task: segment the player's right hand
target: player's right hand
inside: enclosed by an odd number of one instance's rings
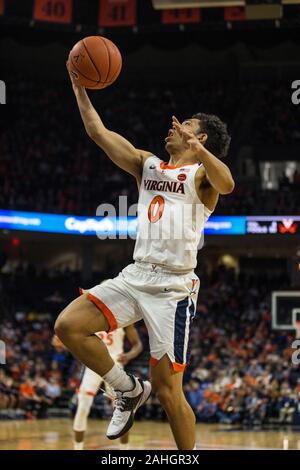
[[[189,148],[196,153],[196,152],[200,152],[203,148],[203,146],[200,142],[195,134],[189,130],[184,127],[178,120],[175,116],[172,116],[172,126],[178,133],[182,140],[182,141],[186,148]]]
[[[72,84],[74,91],[79,89],[83,88],[79,83],[78,78],[79,77],[75,75],[77,74],[73,72],[75,71],[72,71],[69,64],[70,64],[70,60],[68,57],[68,61],[66,63],[67,70],[69,74]]]

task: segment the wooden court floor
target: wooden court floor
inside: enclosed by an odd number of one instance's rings
[[[197,424],[197,448],[208,450],[279,449],[300,449],[300,433],[287,428],[283,428],[277,431],[261,430],[244,430],[224,425],[217,425]],[[67,450],[72,449],[72,424],[70,419],[50,419],[35,421],[0,421],[0,450]],[[142,449],[176,449],[167,423],[146,421],[144,422],[136,422],[132,430],[130,440],[130,448],[135,450]],[[105,434],[107,421],[89,419],[89,426],[86,436],[86,450],[118,449],[118,441],[110,441],[106,439]]]

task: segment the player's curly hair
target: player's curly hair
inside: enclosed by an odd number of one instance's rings
[[[193,119],[198,119],[200,122],[200,128],[198,133],[203,132],[207,134],[208,136],[205,146],[210,152],[220,159],[224,158],[228,154],[231,138],[228,133],[227,126],[218,116],[212,114],[198,113],[192,116]]]

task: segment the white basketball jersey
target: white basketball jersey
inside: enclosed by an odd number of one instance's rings
[[[189,271],[195,269],[197,262],[197,249],[205,223],[212,212],[202,204],[198,197],[195,186],[195,175],[201,164],[194,164],[179,166],[170,166],[155,156],[151,156],[145,161],[140,189],[138,207],[138,230],[134,253],[134,259],[139,262],[145,262],[164,266],[168,269],[176,271]]]
[[[115,359],[121,354],[124,352],[124,339],[125,333],[123,328],[119,328],[109,333],[103,332],[99,332],[95,333],[106,345],[108,349],[110,355]]]

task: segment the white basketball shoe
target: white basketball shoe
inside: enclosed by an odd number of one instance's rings
[[[145,403],[151,394],[151,385],[149,381],[142,381],[131,375],[134,387],[133,390],[124,392],[114,391],[115,395],[114,412],[110,423],[107,430],[107,437],[112,440],[120,437],[128,431],[132,427],[134,420],[134,416],[139,407]]]

